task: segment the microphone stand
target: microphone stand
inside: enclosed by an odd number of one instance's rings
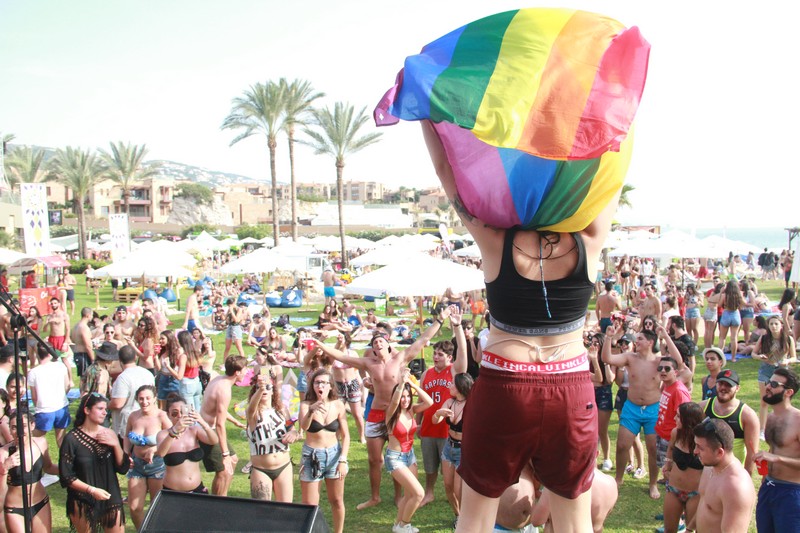
[[[9,323],[13,331],[14,353],[14,362],[15,382],[18,393],[16,414],[17,434],[17,445],[20,459],[21,479],[22,499],[24,526],[25,533],[31,533],[32,527],[31,505],[28,496],[28,489],[24,474],[26,470],[25,464],[26,460],[25,451],[24,431],[19,431],[23,426],[23,420],[22,409],[20,404],[21,398],[20,394],[22,389],[20,377],[22,373],[22,366],[18,340],[22,329],[30,336],[33,337],[47,349],[53,359],[56,359],[54,349],[41,338],[29,325],[19,309],[13,304],[11,294],[3,286],[0,290],[0,305],[6,308],[10,315]],[[27,402],[25,405],[27,413]]]

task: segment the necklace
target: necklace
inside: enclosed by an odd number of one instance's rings
[[[465,407],[465,399],[463,400],[459,400],[455,399],[454,398],[452,423],[457,424],[456,420],[457,416],[457,415],[462,413]],[[455,410],[456,404],[461,404],[461,409],[457,414],[456,411]]]

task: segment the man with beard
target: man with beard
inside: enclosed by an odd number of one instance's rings
[[[695,444],[695,453],[705,467],[699,485],[699,502],[694,524],[687,524],[687,529],[693,529],[700,533],[747,533],[755,499],[755,490],[750,475],[732,453],[734,439],[733,432],[728,424],[720,420],[707,418],[694,428]]]
[[[756,512],[757,529],[759,533],[774,532],[800,532],[800,411],[790,404],[800,385],[797,374],[787,368],[777,368],[767,383],[763,400],[773,406],[773,414],[769,415],[766,423],[765,436],[770,448],[769,452],[761,451],[755,455],[755,462],[760,465],[764,462],[768,465],[769,474],[764,477],[759,491]]]
[[[725,421],[733,431],[734,435],[733,453],[743,464],[748,473],[752,473],[755,455],[758,450],[759,436],[759,424],[758,417],[754,410],[735,397],[740,388],[738,373],[728,368],[719,373],[716,380],[717,397],[700,403],[706,416],[712,419],[719,419]]]

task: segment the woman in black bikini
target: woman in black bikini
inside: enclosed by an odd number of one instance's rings
[[[200,415],[199,412],[189,409],[185,400],[176,393],[170,393],[166,401],[166,412],[173,425],[170,429],[160,431],[157,436],[158,446],[156,454],[162,457],[167,468],[162,489],[184,492],[200,493],[207,494],[208,490],[203,485],[199,463],[203,458],[203,450],[198,446],[200,442],[213,446],[219,442],[217,434]]]
[[[258,375],[256,382],[251,389],[247,413],[247,436],[250,443],[250,460],[251,464],[250,479],[251,498],[270,501],[274,492],[274,501],[291,503],[293,498],[293,473],[288,445],[296,441],[299,436],[295,429],[290,429],[287,423],[291,418],[281,401],[280,390],[275,381],[266,373]]]
[[[102,426],[107,414],[108,399],[97,393],[89,393],[83,397],[76,412],[74,429],[65,435],[60,449],[59,470],[61,485],[67,489],[66,511],[74,529],[81,533],[89,533],[102,528],[107,533],[120,533],[124,531],[125,515],[117,475],[127,473],[130,461],[113,430]]]
[[[308,380],[308,390],[300,408],[299,423],[307,435],[302,450],[300,477],[303,504],[318,505],[320,492],[319,482],[325,479],[328,499],[332,509],[334,532],[342,533],[345,516],[345,509],[343,500],[344,480],[348,472],[348,456],[350,439],[345,407],[338,398],[332,373],[324,367],[312,372]]]
[[[694,452],[694,439],[693,430],[696,425],[700,424],[703,418],[703,412],[699,404],[689,402],[679,405],[678,411],[675,417],[677,424],[672,431],[663,472],[666,479],[666,493],[664,501],[664,533],[674,533],[678,531],[681,514],[685,513],[687,525],[692,523],[699,503],[698,492],[703,466]]]
[[[31,532],[51,532],[51,509],[47,492],[41,481],[43,473],[58,475],[58,465],[52,463],[48,449],[47,439],[43,437],[35,437],[31,435],[32,420],[26,412],[23,416],[21,430],[24,435],[24,443],[32,443],[31,449],[24,449],[27,470],[23,476],[20,466],[20,452],[15,444],[18,433],[16,421],[11,423],[11,432],[14,439],[7,445],[0,449],[0,460],[3,466],[3,473],[8,473],[7,480],[8,489],[4,501],[4,513],[6,529],[11,533],[21,532],[25,530],[22,503],[22,486],[23,480],[27,486],[31,520]]]

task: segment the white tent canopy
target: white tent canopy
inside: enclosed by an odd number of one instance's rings
[[[405,258],[356,279],[346,287],[346,292],[368,296],[378,297],[382,295],[393,296],[431,296],[441,294],[449,287],[458,292],[482,289],[485,285],[482,271],[460,265],[450,261],[431,258],[423,253]]]
[[[135,254],[96,270],[95,277],[129,278],[152,277],[188,277],[194,273],[180,264],[160,259],[156,261],[150,254]]]
[[[480,250],[476,244],[474,244],[455,251],[453,255],[459,257],[482,258]]]

